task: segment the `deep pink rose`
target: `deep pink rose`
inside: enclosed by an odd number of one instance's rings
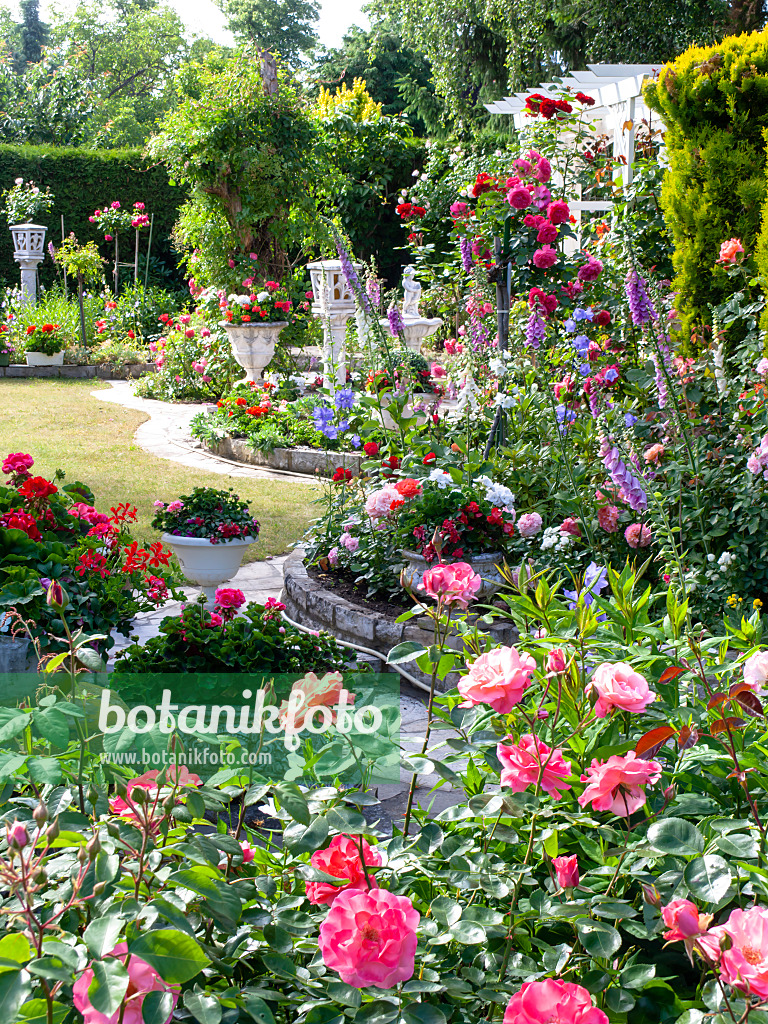
[[[345,983],[358,988],[372,986],[385,989],[412,978],[417,940],[416,931],[420,918],[410,899],[382,889],[373,889],[369,891],[348,890],[336,898],[326,918],[320,926],[318,943],[325,965],[338,973]]]
[[[539,243],[548,244],[556,241],[558,234],[558,230],[556,226],[547,221],[545,221],[539,228],[537,234],[537,240]]]
[[[608,1017],[603,1011],[593,1006],[591,996],[585,988],[577,984],[556,979],[547,979],[524,983],[519,992],[512,996],[504,1015],[503,1024],[608,1024]]]
[[[525,209],[531,205],[532,199],[530,191],[522,185],[518,185],[510,190],[507,196],[508,201],[513,208],[520,210]]]
[[[418,589],[423,590],[427,596],[437,601],[442,600],[446,605],[457,604],[465,610],[470,602],[474,600],[482,585],[482,577],[475,573],[470,565],[464,562],[456,562],[448,565],[438,564],[424,573],[423,580]]]
[[[306,891],[309,902],[313,904],[333,904],[341,893],[351,890],[368,890],[360,854],[359,840],[356,836],[339,835],[334,837],[329,846],[325,849],[314,852],[311,857],[312,866],[339,880],[339,884],[320,882],[306,882]],[[380,854],[363,839],[362,845],[366,868],[379,867],[382,862]],[[373,872],[368,873],[373,881]]]
[[[539,785],[557,801],[563,796],[560,791],[572,788],[562,780],[571,774],[571,763],[564,761],[561,748],[550,748],[539,739],[531,734],[524,734],[518,743],[507,743],[501,742],[497,744],[497,756],[502,765],[500,784],[514,792],[521,792],[529,786]]]
[[[534,172],[534,177],[543,184],[549,181],[551,177],[551,163],[545,158],[541,157]]]
[[[594,257],[590,256],[587,263],[580,267],[577,272],[577,279],[583,282],[590,282],[596,280],[602,272],[603,268],[602,262]]]
[[[556,872],[556,876],[558,884],[562,889],[574,888],[579,885],[579,877],[578,859],[576,855],[555,857],[552,862]]]
[[[548,219],[552,224],[557,225],[568,221],[570,215],[570,211],[567,203],[562,200],[557,200],[549,204],[547,212]]]
[[[577,538],[582,538],[582,533],[581,526],[579,521],[573,517],[567,517],[562,523],[559,528],[559,532],[562,533],[568,534]]]
[[[662,766],[658,761],[639,759],[634,751],[630,751],[626,756],[613,755],[605,762],[599,762],[594,758],[586,775],[581,775],[581,781],[589,783],[577,802],[584,808],[590,802],[595,810],[607,810],[617,815],[628,817],[645,804],[646,797],[642,787],[656,782],[661,778]]]
[[[526,653],[520,654],[515,647],[500,647],[479,656],[470,667],[466,675],[458,681],[458,691],[467,699],[463,707],[485,703],[501,714],[508,714],[522,699],[525,689],[529,686],[536,664],[532,656]]]
[[[746,910],[739,909],[732,911],[725,925],[711,930],[710,935],[719,938],[722,932],[732,940],[730,948],[722,952],[720,958],[720,975],[726,982],[746,994],[752,994],[761,999],[768,999],[768,909],[758,906],[753,906]]]
[[[560,674],[566,671],[570,660],[568,653],[564,648],[557,648],[550,651],[547,657],[546,668],[548,673],[553,674]]]
[[[558,260],[558,252],[549,245],[545,245],[535,251],[533,255],[533,262],[536,267],[540,269],[547,269],[553,266]]]
[[[127,956],[128,948],[126,943],[120,943],[103,958],[119,958],[126,967],[129,977],[129,984],[121,1005],[112,1015],[108,1016],[94,1009],[88,996],[88,989],[94,978],[94,971],[89,967],[82,973],[73,986],[73,1000],[75,1008],[82,1014],[85,1024],[115,1024],[122,1017],[123,1024],[143,1024],[142,1008],[145,996],[154,991],[171,993],[171,1011],[166,1019],[166,1024],[171,1020],[178,1000],[180,986],[167,984],[149,963],[134,955]]]
[[[642,712],[657,696],[649,689],[647,679],[626,663],[614,663],[604,662],[598,666],[585,690],[588,694],[593,690],[599,695],[594,712],[598,718],[603,718],[612,708],[635,713]]]
[[[686,899],[676,899],[661,908],[661,915],[664,923],[668,930],[664,932],[664,938],[668,941],[682,941],[697,936],[706,930],[711,919],[711,915],[701,915],[696,904]],[[702,917],[705,922],[702,927]]]
[[[11,823],[6,823],[6,837],[8,846],[12,849],[17,850],[23,849],[29,842],[30,838],[24,823],[16,820]]]

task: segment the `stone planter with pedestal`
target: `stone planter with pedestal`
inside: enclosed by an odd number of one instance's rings
[[[257,383],[261,378],[262,373],[273,357],[275,349],[280,333],[289,323],[285,321],[236,325],[224,321],[219,324],[226,329],[234,358],[246,372],[246,376],[236,383]]]
[[[24,223],[10,226],[14,244],[14,259],[21,267],[21,285],[24,304],[35,303],[37,294],[37,269],[44,256],[44,247],[46,230],[45,226],[28,223]]]
[[[161,537],[162,543],[172,550],[177,557],[184,575],[192,582],[199,585],[209,603],[213,603],[216,589],[233,578],[237,573],[247,546],[256,542],[257,537],[233,538],[212,544],[209,538],[190,537],[164,533]]]
[[[462,561],[470,565],[475,573],[479,575],[483,581],[481,588],[476,599],[486,601],[498,592],[505,583],[497,566],[503,565],[504,559],[500,552],[487,553],[472,555],[459,559],[443,558],[441,564],[449,564],[454,561]],[[404,575],[409,584],[411,589],[417,592],[426,571],[439,563],[435,561],[429,562],[420,554],[408,549],[402,549],[401,553],[406,562]]]

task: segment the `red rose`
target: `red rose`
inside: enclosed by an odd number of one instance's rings
[[[422,461],[424,465],[429,465],[433,464],[436,460],[436,453],[430,452],[424,457]]]
[[[364,453],[370,457],[375,457],[379,452],[379,445],[375,442],[367,442],[363,447]]]

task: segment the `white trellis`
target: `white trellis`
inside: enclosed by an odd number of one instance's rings
[[[525,102],[527,97],[535,93],[558,95],[559,91],[564,88],[580,91],[595,99],[595,105],[588,109],[589,118],[595,125],[596,132],[611,137],[614,158],[620,163],[623,185],[632,184],[636,127],[644,119],[651,123],[652,114],[642,97],[642,85],[646,78],[656,73],[663,66],[655,64],[588,64],[588,70],[574,71],[559,83],[547,82],[533,88],[485,105],[490,113],[511,115],[518,131],[531,123],[526,114]],[[580,222],[581,212],[608,212],[614,207],[611,201],[584,201],[577,199],[568,203]]]

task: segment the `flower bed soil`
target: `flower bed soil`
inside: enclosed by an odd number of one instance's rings
[[[336,595],[388,618],[396,619],[403,611],[412,608],[412,602],[404,596],[398,599],[395,595],[389,600],[379,597],[365,597],[365,588],[355,583],[355,576],[351,571],[343,569],[332,572],[325,572],[317,567],[311,565],[306,567],[310,578],[317,581],[326,589],[331,591]]]

